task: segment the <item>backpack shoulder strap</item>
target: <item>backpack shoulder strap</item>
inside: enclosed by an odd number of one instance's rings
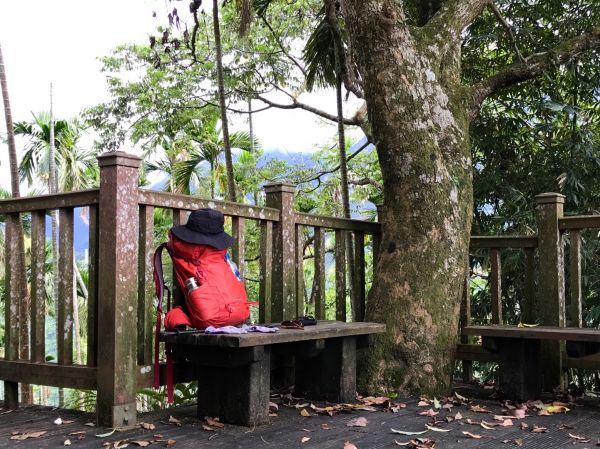
[[[160,373],[159,356],[160,348],[159,335],[161,331],[162,325],[163,299],[165,290],[167,290],[168,296],[168,304],[170,301],[171,292],[165,285],[164,281],[162,261],[162,253],[163,249],[167,248],[167,243],[161,243],[155,251],[153,258],[153,275],[157,299],[158,299],[157,308],[154,349],[154,386],[157,390],[160,386]]]

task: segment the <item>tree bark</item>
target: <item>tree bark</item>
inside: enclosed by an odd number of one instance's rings
[[[218,91],[223,137],[224,150],[226,166],[228,187],[228,200],[236,203],[236,195],[234,175],[230,140],[226,108],[224,81],[222,58],[222,47],[219,18],[218,0],[213,0],[213,21],[215,44],[216,53],[217,73]]]
[[[19,279],[18,286],[12,286],[13,291],[17,291],[20,298],[18,312],[19,340],[19,358],[23,360],[28,360],[30,347],[29,340],[29,321],[30,299],[27,284],[25,261],[24,238],[24,233],[21,220],[19,219],[19,224],[14,231],[16,238],[16,244],[18,259],[17,267],[10,268],[19,270]],[[1,47],[0,45],[0,85],[2,94],[7,133],[12,197],[16,198],[20,197],[20,186],[17,155],[14,134],[14,127],[8,91],[6,72]],[[32,400],[32,391],[30,385],[21,384],[21,402],[25,404],[30,404]]]
[[[366,320],[386,323],[387,330],[369,354],[360,385],[372,391],[393,389],[403,393],[439,393],[449,388],[453,367],[462,285],[466,271],[472,211],[471,161],[468,134],[468,117],[460,83],[460,41],[436,40],[436,31],[402,25],[405,15],[397,2],[368,0],[346,0],[343,5],[348,34],[364,83],[368,112],[383,174],[385,206],[380,254],[376,264],[377,273],[368,300]]]

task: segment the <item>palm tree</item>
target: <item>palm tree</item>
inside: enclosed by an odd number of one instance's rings
[[[340,170],[340,185],[342,197],[343,217],[351,219],[345,138],[342,93],[342,56],[339,52],[331,20],[337,20],[334,0],[328,0],[321,12],[321,20],[307,41],[303,56],[307,66],[306,86],[308,91],[312,91],[316,87],[328,87],[335,86],[336,90],[339,162]],[[354,317],[355,318],[359,306],[355,302],[354,288],[353,253],[352,235],[347,232],[346,243],[346,251],[348,282]]]
[[[16,255],[19,282],[17,283],[21,291],[18,291],[12,294],[13,298],[20,297],[19,312],[19,356],[25,360],[29,358],[29,316],[30,300],[27,288],[26,277],[23,225],[18,219],[18,224],[13,231],[15,234]],[[15,144],[12,115],[9,99],[6,72],[1,47],[0,45],[0,85],[2,93],[7,132],[11,181],[12,197],[20,197],[20,192],[16,146]],[[27,403],[31,403],[31,392],[28,385],[22,385],[22,402]]]

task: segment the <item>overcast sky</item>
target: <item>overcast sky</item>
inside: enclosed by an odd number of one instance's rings
[[[129,42],[146,43],[149,33],[160,23],[152,17],[152,11],[157,11],[159,17],[165,17],[167,8],[173,6],[166,0],[106,0],[93,2],[88,0],[0,0],[0,38],[7,74],[9,91],[14,121],[31,120],[31,113],[49,110],[49,84],[53,82],[55,116],[61,118],[74,117],[83,109],[108,99],[105,83],[98,58],[109,53],[116,45]],[[257,114],[254,121],[255,131],[265,149],[277,148],[289,151],[312,151],[318,145],[333,141],[336,130],[335,125],[326,125],[308,112],[272,110]],[[333,90],[301,97],[303,101],[335,113],[335,95]],[[5,145],[0,144],[0,185],[7,187],[8,164]],[[0,109],[0,133],[5,134],[5,123],[2,109]],[[234,126],[243,127],[242,119],[233,117]],[[185,2],[177,2],[179,10]]]

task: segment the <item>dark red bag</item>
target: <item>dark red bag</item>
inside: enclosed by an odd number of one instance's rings
[[[243,282],[237,277],[226,258],[227,249],[219,250],[207,245],[186,243],[169,232],[169,242],[159,246],[154,255],[154,280],[158,299],[155,347],[155,389],[159,386],[158,360],[159,346],[158,335],[161,330],[164,290],[167,289],[170,309],[170,291],[165,287],[162,266],[162,250],[166,248],[172,260],[176,279],[185,297],[185,306],[187,313],[179,306],[167,311],[164,322],[166,330],[174,330],[183,325],[201,329],[211,326],[241,325],[250,315],[249,303]],[[170,403],[172,400],[172,366],[170,345],[166,345],[167,359],[167,381]],[[193,277],[200,287],[188,292],[185,284],[186,280]]]

